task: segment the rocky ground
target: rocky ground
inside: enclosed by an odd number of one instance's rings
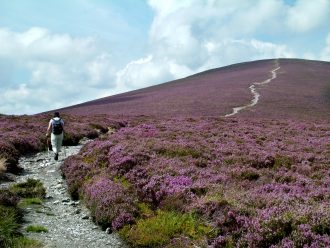
[[[26,222],[23,229],[29,225],[40,225],[47,228],[49,232],[39,233],[23,233],[27,236],[42,241],[46,247],[70,248],[77,247],[128,247],[119,238],[116,234],[109,234],[94,224],[89,216],[89,212],[81,202],[71,200],[67,192],[67,187],[65,182],[62,178],[59,168],[65,158],[78,152],[83,144],[78,145],[80,146],[66,147],[65,151],[62,151],[58,161],[54,161],[52,152],[42,152],[32,156],[20,158],[20,164],[24,169],[24,174],[16,178],[16,182],[26,181],[29,178],[38,179],[42,181],[47,191],[47,196],[42,206],[39,205],[27,207],[27,212],[25,216]]]

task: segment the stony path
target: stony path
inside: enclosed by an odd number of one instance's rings
[[[271,71],[272,76],[269,78],[261,82],[256,82],[251,84],[249,88],[253,96],[253,98],[249,104],[243,106],[235,107],[234,107],[232,112],[229,114],[227,114],[223,117],[228,117],[232,116],[236,114],[240,111],[250,107],[252,107],[258,103],[260,96],[256,89],[256,86],[260,86],[265,85],[269,83],[274,79],[277,77],[276,71],[280,69],[279,63],[277,59],[275,62],[275,66],[276,68],[272,70]]]
[[[82,145],[73,147],[67,147],[64,152],[60,153],[59,161],[54,161],[52,153],[42,152],[32,156],[20,158],[20,164],[25,170],[24,175],[17,177],[17,182],[24,181],[28,178],[40,179],[43,183],[47,191],[47,196],[43,206],[32,206],[27,208],[26,220],[25,227],[29,225],[42,225],[48,229],[48,233],[23,233],[32,238],[42,241],[46,247],[69,248],[83,248],[122,247],[126,247],[116,234],[108,234],[93,223],[89,216],[88,210],[78,201],[72,201],[68,195],[65,181],[62,179],[59,168],[65,157],[78,153]]]

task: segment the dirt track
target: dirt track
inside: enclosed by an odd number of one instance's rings
[[[242,110],[252,107],[258,103],[260,96],[260,95],[257,91],[256,86],[262,86],[267,84],[277,77],[276,71],[280,69],[279,63],[277,59],[275,62],[275,69],[271,70],[272,76],[269,78],[261,82],[258,82],[252,83],[250,87],[249,88],[253,96],[253,98],[249,104],[233,108],[233,109],[232,113],[228,114],[227,114],[223,117],[228,117],[232,116],[236,114]]]
[[[43,206],[39,205],[28,207],[25,217],[26,221],[24,228],[29,225],[42,225],[48,229],[48,233],[23,233],[32,238],[42,241],[46,247],[71,248],[91,247],[96,247],[100,248],[105,247],[126,247],[116,234],[108,234],[93,223],[86,208],[78,201],[72,201],[68,195],[65,181],[62,179],[59,168],[65,157],[75,154],[79,151],[82,145],[72,147],[67,147],[64,151],[60,153],[60,157],[58,162],[53,160],[53,156],[51,152],[42,152],[32,156],[20,158],[20,164],[25,170],[24,175],[17,177],[17,182],[24,181],[28,178],[40,179],[43,183],[47,191],[47,196]]]

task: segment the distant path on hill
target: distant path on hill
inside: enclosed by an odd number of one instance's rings
[[[277,77],[276,71],[280,69],[279,62],[278,60],[275,60],[275,69],[271,70],[271,77],[261,82],[254,82],[249,88],[253,96],[253,98],[249,104],[237,107],[234,107],[232,113],[224,115],[224,117],[228,117],[232,116],[236,114],[242,110],[252,107],[258,103],[260,97],[260,93],[258,93],[256,87],[265,85],[269,83],[274,79]]]
[[[24,175],[16,177],[17,182],[25,181],[29,178],[38,179],[42,181],[47,191],[47,197],[42,206],[36,205],[27,207],[27,212],[24,216],[25,220],[24,229],[29,225],[42,225],[48,229],[48,233],[28,233],[23,230],[24,235],[39,240],[44,243],[46,248],[95,248],[112,247],[110,248],[127,247],[116,234],[108,234],[99,227],[95,225],[92,221],[88,211],[80,201],[72,201],[67,191],[67,186],[61,175],[59,168],[65,158],[78,153],[83,144],[78,145],[80,146],[67,147],[66,150],[60,153],[60,157],[58,162],[54,161],[52,152],[41,152],[35,155],[21,158],[19,163],[24,169]]]

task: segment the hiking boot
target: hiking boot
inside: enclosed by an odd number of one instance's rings
[[[58,158],[58,153],[56,153],[54,157],[54,161],[55,159],[57,162]]]

